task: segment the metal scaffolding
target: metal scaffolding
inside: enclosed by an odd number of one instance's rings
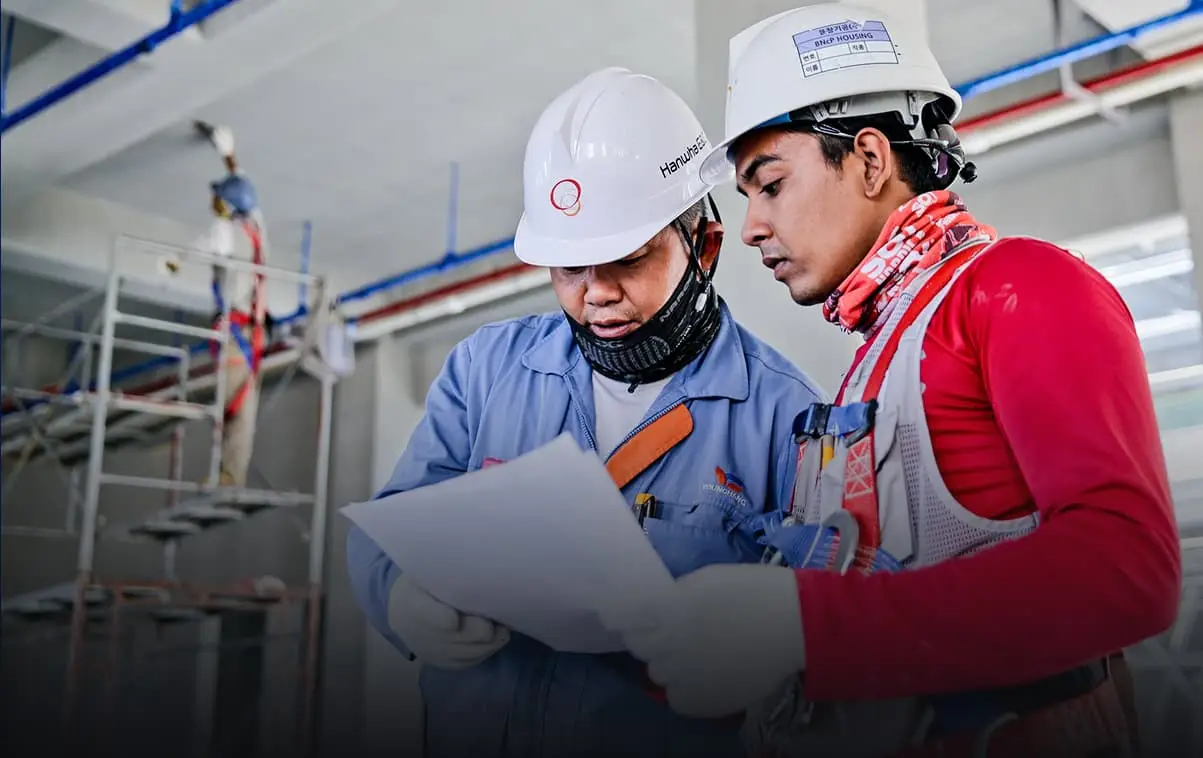
[[[314,356],[315,329],[266,351],[260,373],[302,369],[320,383],[313,493],[219,486],[219,472],[227,388],[224,367],[231,358],[230,298],[223,296],[219,327],[212,328],[136,315],[120,308],[126,271],[152,267],[168,257],[180,268],[194,264],[199,271],[222,270],[224,282],[238,275],[304,286],[314,301],[302,305],[312,314],[326,314],[330,302],[323,278],[138,238],[120,237],[112,249],[102,306],[89,329],[61,329],[47,324],[100,293],[88,292],[59,306],[35,323],[3,322],[5,333],[68,340],[78,346],[64,378],[54,386],[35,389],[3,386],[5,405],[0,453],[16,462],[4,479],[5,498],[29,461],[44,457],[67,469],[69,499],[65,529],[56,533],[79,539],[75,582],[6,603],[6,615],[69,620],[70,635],[64,705],[66,730],[78,719],[81,670],[85,667],[85,632],[98,629],[109,641],[104,686],[119,680],[121,622],[132,613],[146,612],[158,621],[181,621],[232,610],[257,611],[298,604],[305,610],[300,638],[298,747],[303,755],[312,750],[323,603],[323,570],[334,373]],[[307,585],[298,587],[252,584],[229,587],[206,587],[176,577],[175,556],[181,540],[220,525],[241,522],[262,511],[311,506]],[[149,541],[163,544],[165,577],[148,581],[98,577],[94,561],[99,538],[118,542]],[[122,475],[105,469],[106,451],[127,443],[171,435],[170,473],[164,478]],[[110,526],[101,521],[101,488],[130,487],[162,491],[167,507],[134,523]],[[167,372],[148,384],[126,392],[113,381],[115,349],[162,357]],[[184,421],[207,421],[211,429],[207,475],[203,483],[183,480]],[[175,345],[117,337],[120,325],[174,336]],[[5,525],[5,534],[40,534],[56,530]],[[215,356],[196,367],[192,359],[212,345]],[[181,337],[203,340],[191,348],[179,345]]]

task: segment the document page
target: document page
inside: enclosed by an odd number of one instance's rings
[[[376,500],[346,506],[341,511],[368,534],[404,572],[435,597],[461,611],[490,618],[563,652],[598,653],[624,650],[620,639],[603,628],[597,616],[604,609],[637,608],[648,602],[665,602],[675,587],[671,575],[647,539],[627,503],[595,453],[582,450],[569,435],[562,435],[551,443],[524,456],[440,483]]]

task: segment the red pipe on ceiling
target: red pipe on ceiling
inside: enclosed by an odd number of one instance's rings
[[[1198,45],[1167,56],[1133,65],[1080,83],[1084,90],[1096,93],[1124,84],[1130,81],[1148,76],[1203,55],[1203,45]],[[1011,105],[1004,108],[961,121],[955,126],[958,132],[967,133],[977,129],[1048,108],[1068,101],[1072,98],[1061,91],[1034,98]]]
[[[428,303],[485,285],[504,280],[533,270],[535,268],[524,263],[519,263],[482,274],[460,280],[436,289],[377,308],[355,317],[355,323],[366,323],[417,308]]]

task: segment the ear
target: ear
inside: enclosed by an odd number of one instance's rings
[[[881,194],[894,173],[894,164],[891,145],[888,138],[880,130],[870,127],[866,127],[858,132],[854,139],[854,151],[863,163],[862,183],[866,198],[876,198]]]
[[[704,270],[709,272],[713,267],[721,248],[725,230],[720,222],[709,220],[706,224],[702,240],[702,249],[700,253],[700,261]]]

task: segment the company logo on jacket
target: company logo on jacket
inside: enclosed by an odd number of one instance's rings
[[[703,489],[733,500],[742,506],[749,506],[750,502],[744,493],[745,485],[737,476],[719,467],[714,468],[715,482],[703,484]]]
[[[744,489],[744,485],[735,475],[727,473],[721,467],[716,467],[715,472],[716,480],[719,487],[723,487],[728,489],[735,493],[742,493]]]

